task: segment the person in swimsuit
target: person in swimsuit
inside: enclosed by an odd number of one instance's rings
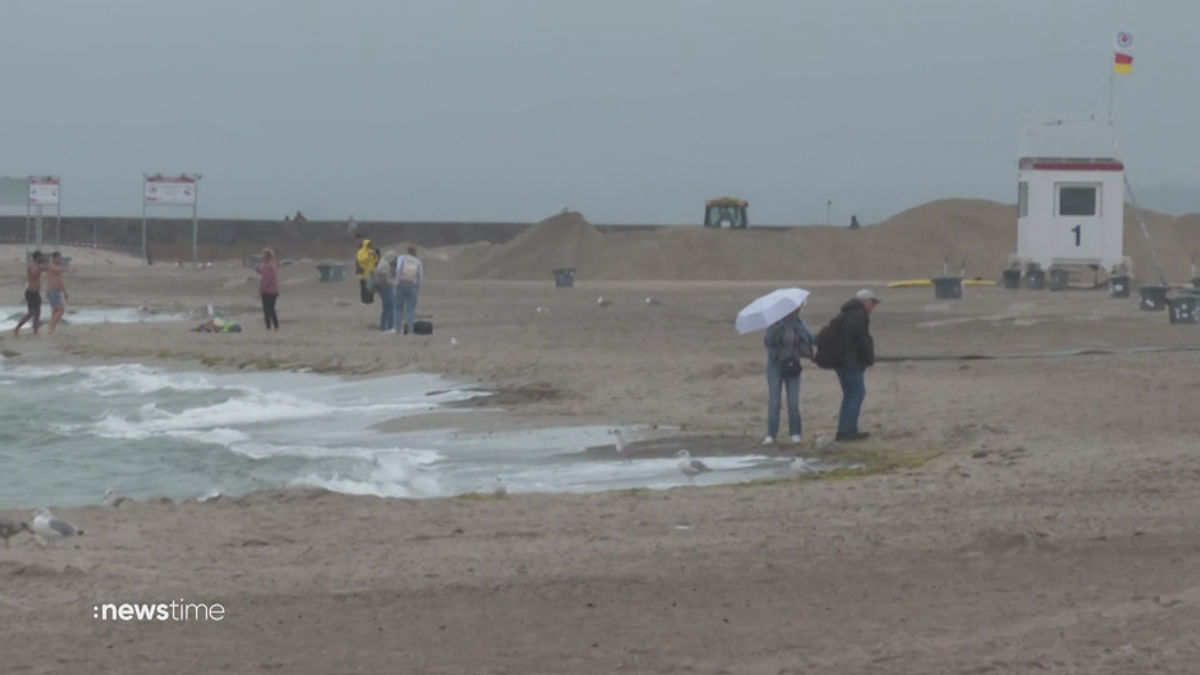
[[[52,313],[48,333],[53,335],[59,322],[65,313],[66,309],[65,301],[68,296],[65,288],[64,275],[70,272],[70,268],[63,266],[61,252],[52,253],[50,266],[46,269],[46,283],[47,287],[46,298],[52,309]]]
[[[41,276],[45,269],[45,260],[43,254],[39,251],[34,251],[31,261],[27,269],[27,282],[25,292],[25,299],[27,306],[27,312],[20,320],[14,330],[14,337],[19,338],[20,329],[32,319],[33,333],[37,335],[40,327],[41,319]]]

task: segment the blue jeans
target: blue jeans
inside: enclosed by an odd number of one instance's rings
[[[415,319],[415,311],[418,299],[419,286],[396,286],[394,295],[395,313],[396,323],[405,322],[409,334],[413,334],[413,326]]]
[[[768,414],[768,436],[773,438],[777,437],[780,425],[780,410],[782,390],[786,384],[788,410],[789,434],[793,436],[801,435],[801,417],[799,409],[800,375],[790,378],[783,378],[779,361],[768,361],[767,377],[769,393]]]
[[[843,392],[843,398],[840,410],[838,426],[838,432],[853,432],[858,431],[859,416],[866,392],[864,373],[864,369],[841,366],[835,369]]]
[[[380,331],[387,331],[395,328],[395,315],[393,294],[393,287],[389,284],[384,284],[378,289],[381,305],[381,312]]]

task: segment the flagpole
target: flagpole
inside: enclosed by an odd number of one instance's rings
[[[1108,106],[1108,119],[1110,124],[1114,123],[1113,117],[1114,105],[1115,82],[1116,80],[1115,66],[1113,65],[1112,58],[1110,58],[1109,67],[1110,77],[1109,75]]]

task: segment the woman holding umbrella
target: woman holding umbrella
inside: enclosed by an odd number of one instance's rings
[[[768,430],[763,445],[774,445],[780,426],[780,410],[782,390],[786,385],[790,441],[800,443],[802,426],[799,406],[800,378],[802,369],[800,358],[812,358],[812,345],[816,340],[800,317],[801,308],[797,307],[794,311],[769,327],[764,336],[764,344],[768,351],[767,377],[769,398],[768,405]]]
[[[798,288],[781,288],[752,302],[737,315],[736,328],[742,334],[767,329],[763,341],[768,351],[767,377],[769,398],[768,421],[768,432],[763,445],[773,445],[779,432],[782,391],[786,385],[790,436],[793,443],[801,441],[801,420],[799,405],[801,358],[812,358],[815,339],[800,317],[801,310],[809,295],[808,291]]]

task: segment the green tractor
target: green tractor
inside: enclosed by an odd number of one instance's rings
[[[726,227],[730,229],[747,229],[748,225],[747,212],[748,202],[741,199],[725,197],[707,201],[704,223],[705,227],[721,229],[719,228]]]

